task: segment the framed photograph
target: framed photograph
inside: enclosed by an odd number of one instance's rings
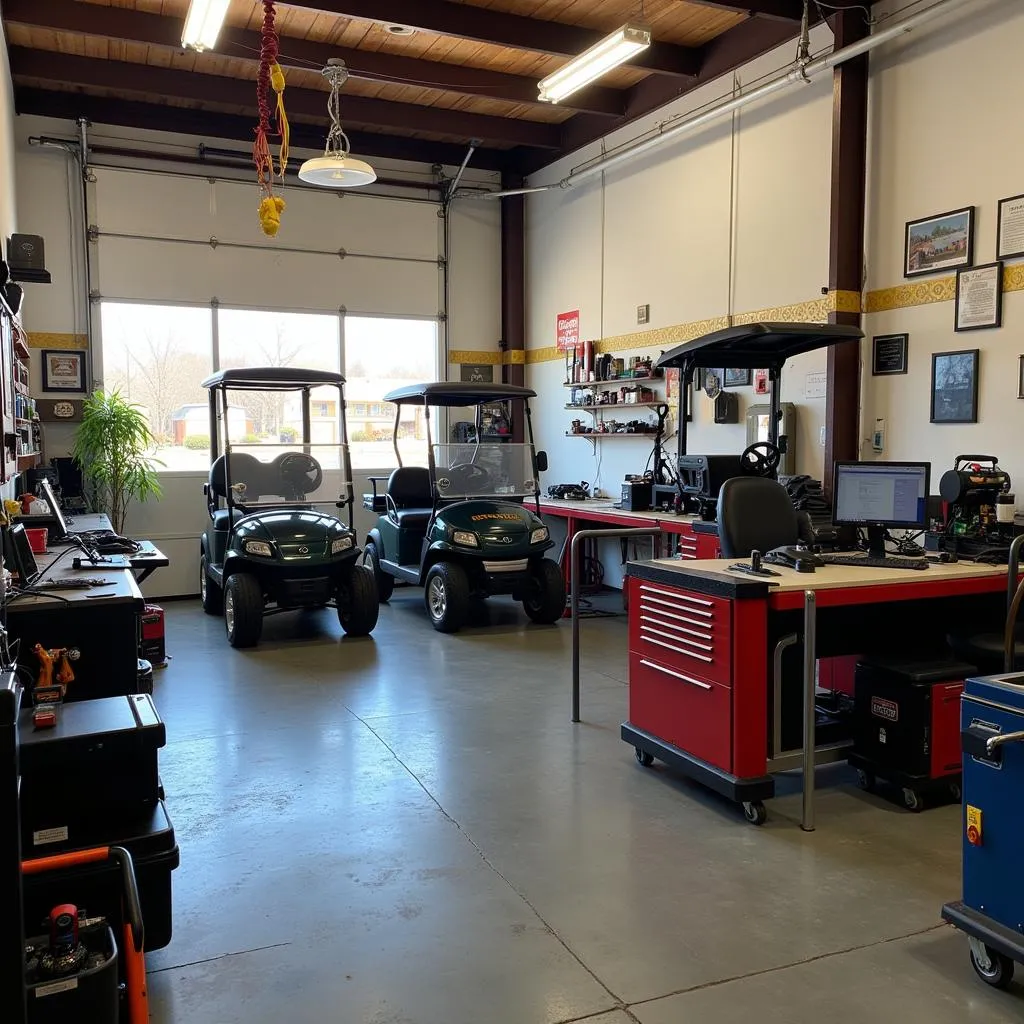
[[[1024,399],[1024,354],[1018,357],[1018,399]]]
[[[1024,257],[1024,195],[1018,195],[1000,200],[998,204],[998,222],[996,256],[999,260]]]
[[[725,388],[730,388],[750,386],[752,379],[752,370],[749,368],[744,369],[740,368],[725,368],[723,371],[722,386]]]
[[[970,266],[973,260],[974,206],[906,223],[905,235],[904,276],[911,277]]]
[[[974,330],[1001,327],[1003,286],[1003,264],[1001,260],[995,263],[957,270],[955,313],[955,332]]]
[[[933,353],[932,362],[931,401],[930,420],[934,423],[977,423],[979,349],[953,352]]]
[[[43,350],[42,355],[43,360],[42,371],[42,385],[45,392],[84,392],[85,388],[84,368],[86,352],[78,350]]]
[[[892,334],[872,337],[872,376],[904,374],[908,373],[908,334]]]

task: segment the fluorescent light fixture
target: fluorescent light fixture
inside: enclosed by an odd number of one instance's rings
[[[304,182],[322,187],[333,188],[351,188],[370,184],[376,180],[376,173],[368,163],[348,155],[326,154],[324,156],[308,159],[300,166],[298,177]]]
[[[182,46],[200,51],[214,48],[231,0],[191,0],[182,35]]]
[[[539,82],[539,97],[541,101],[558,103],[648,47],[651,42],[651,34],[648,27],[636,24],[626,24],[569,62],[557,71]]]

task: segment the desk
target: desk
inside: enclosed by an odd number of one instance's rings
[[[629,721],[621,727],[622,738],[635,747],[642,764],[656,757],[750,809],[775,793],[772,773],[801,766],[803,678],[798,666],[803,645],[805,594],[811,592],[816,610],[810,647],[819,658],[906,651],[908,637],[934,651],[941,648],[950,625],[1002,623],[1005,613],[1006,567],[968,563],[934,564],[924,571],[827,566],[810,575],[773,565],[781,575],[768,581],[727,571],[733,560],[658,560],[629,563]],[[846,745],[837,743],[818,748],[815,764],[845,759]]]

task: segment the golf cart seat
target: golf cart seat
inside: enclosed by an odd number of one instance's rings
[[[235,483],[242,483],[246,485],[245,498],[251,501],[258,501],[261,495],[262,479],[266,468],[253,456],[246,453],[236,453],[231,456],[231,476]],[[217,498],[227,498],[226,465],[225,456],[221,455],[215,460],[210,468],[207,493],[214,529],[220,531],[226,531],[229,527],[229,510],[215,508]],[[244,510],[237,507],[231,510],[235,522],[245,514]]]
[[[399,528],[413,529],[426,527],[432,514],[433,500],[429,470],[423,467],[399,467],[392,472],[388,480],[386,495],[387,511],[388,517],[398,524]]]

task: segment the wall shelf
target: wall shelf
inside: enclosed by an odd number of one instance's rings
[[[614,438],[639,439],[653,439],[657,436],[654,431],[644,433],[604,432],[576,433],[568,432],[564,436],[574,438],[584,438],[588,440]]]
[[[624,403],[611,403],[580,405],[574,405],[568,404],[563,407],[567,410],[590,411],[594,411],[610,409],[615,410],[627,410],[641,408],[654,408],[668,403],[662,402],[655,402]]]
[[[570,383],[566,382],[562,383],[563,388],[577,388],[607,390],[611,390],[626,386],[640,385],[653,382],[664,383],[666,377],[647,376],[645,377],[622,378],[600,381]]]

